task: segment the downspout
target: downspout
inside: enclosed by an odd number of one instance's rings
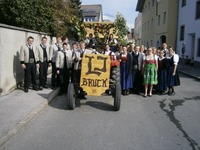
[[[175,51],[177,54],[177,47],[178,49],[177,44],[178,39],[177,38],[178,38],[178,34],[179,22],[179,6],[180,2],[179,1],[181,0],[178,0],[178,7],[177,12],[178,10],[177,15],[177,23],[176,28],[177,32],[176,36],[175,40],[176,39],[175,41],[175,45],[176,49]]]

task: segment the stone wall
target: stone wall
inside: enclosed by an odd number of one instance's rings
[[[19,58],[19,53],[21,45],[25,45],[28,36],[33,36],[34,38],[34,45],[38,45],[40,43],[42,35],[43,36],[47,34],[45,33],[15,27],[2,24],[0,24],[0,96],[8,93],[14,89],[19,85],[22,83],[24,74],[23,70],[22,70]],[[52,41],[48,35],[47,37],[50,45],[52,42],[56,42],[54,37]]]

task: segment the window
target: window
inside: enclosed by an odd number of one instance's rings
[[[160,26],[160,15],[158,15],[158,26]]]
[[[164,12],[163,17],[163,24],[166,24],[166,12]]]
[[[183,8],[186,4],[186,0],[182,0],[182,6]]]
[[[85,16],[84,21],[88,22],[92,22],[96,21],[96,17],[86,17]]]
[[[180,27],[180,41],[183,41],[184,39],[185,27],[184,25]]]
[[[152,0],[152,8],[154,6],[155,0]]]
[[[157,41],[157,47],[160,47],[160,43],[161,42]]]
[[[196,3],[196,19],[200,19],[200,0],[198,0]]]
[[[198,38],[198,42],[197,49],[198,47],[197,52],[197,56],[200,57],[200,38]]]
[[[150,2],[148,2],[148,10],[150,10]]]
[[[151,28],[155,27],[154,26],[154,19],[152,17],[151,24]]]

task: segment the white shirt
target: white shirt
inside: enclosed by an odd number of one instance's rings
[[[167,59],[171,59],[173,57],[174,65],[178,65],[178,62],[179,62],[179,55],[178,54],[174,54],[173,56],[170,56],[169,55],[166,57]],[[174,56],[174,57],[173,56]]]

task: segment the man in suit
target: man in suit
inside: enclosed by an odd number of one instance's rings
[[[42,37],[41,41],[41,45],[40,43],[36,48],[38,53],[40,66],[39,71],[39,90],[42,90],[44,86],[44,88],[47,88],[47,79],[48,65],[50,65],[49,62],[50,61],[49,58],[49,51],[46,50],[48,50],[47,41],[47,37]]]
[[[38,90],[38,88],[36,82],[36,69],[39,68],[39,64],[38,55],[36,48],[33,46],[34,38],[31,36],[30,35],[27,39],[27,44],[22,46],[21,45],[20,53],[20,57],[21,65],[24,70],[24,90],[27,94],[29,87],[30,81],[30,77],[31,77],[32,85],[33,83],[33,88],[34,90]]]
[[[56,39],[56,43],[55,43],[52,45],[51,46],[49,50],[49,57],[51,61],[52,67],[52,75],[51,84],[53,90],[54,88],[55,90],[56,86],[60,86],[60,79],[59,75],[56,75],[56,58],[58,51],[61,51],[62,49],[62,41],[61,36],[57,36]]]

